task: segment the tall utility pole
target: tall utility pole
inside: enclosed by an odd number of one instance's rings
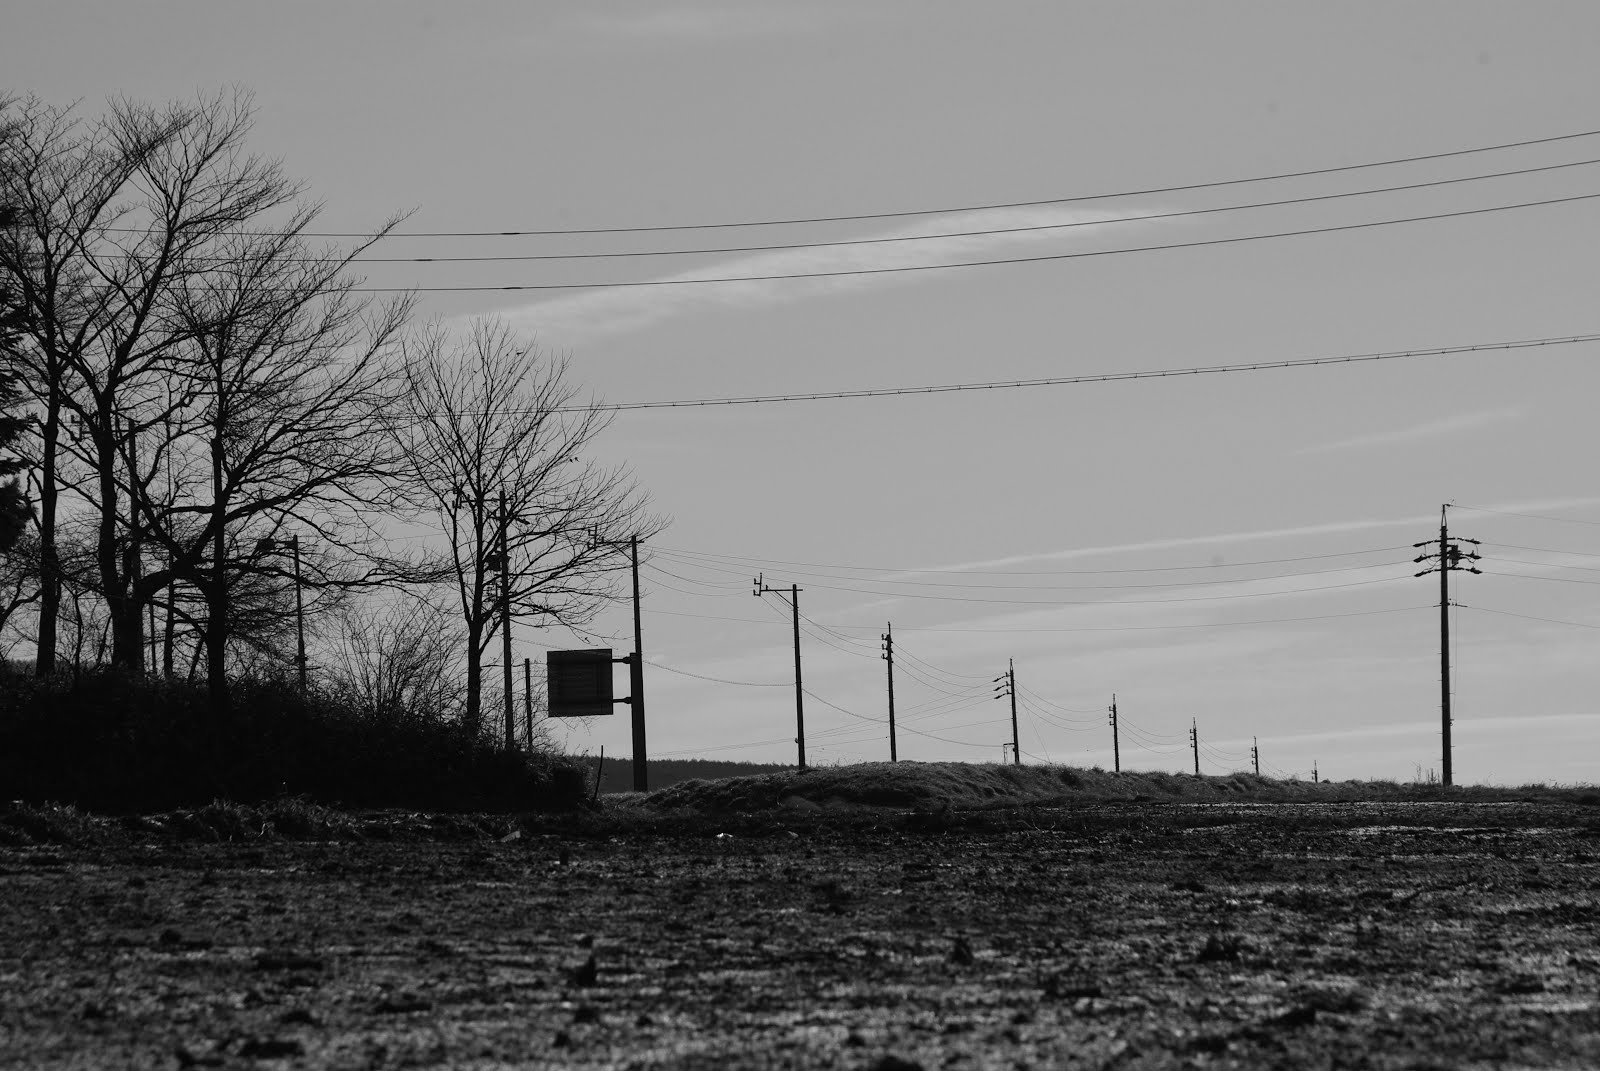
[[[504,700],[504,725],[506,750],[511,753],[515,748],[513,678],[512,654],[509,543],[509,525],[510,521],[505,502],[505,495],[502,489],[498,497],[500,587]]]
[[[1260,773],[1259,751],[1257,738],[1253,736],[1252,741],[1251,755],[1255,775],[1259,777]]]
[[[995,678],[994,683],[998,686],[995,690],[995,698],[1009,696],[1012,731],[1012,750],[1013,764],[1020,767],[1020,746],[1018,728],[1014,660],[1008,658],[1008,670],[1003,676]]]
[[[612,661],[628,664],[630,680],[630,696],[613,702],[626,703],[630,708],[633,752],[632,765],[633,792],[648,792],[648,784],[642,634],[642,607],[639,565],[639,538],[636,534],[626,542],[630,552],[633,605],[634,649],[632,654]],[[593,547],[619,548],[624,545],[621,541],[601,539],[598,527],[589,533]],[[529,735],[530,747],[532,740],[530,728]]]
[[[1420,577],[1437,570],[1440,576],[1441,731],[1442,739],[1442,784],[1447,787],[1453,784],[1451,729],[1452,725],[1451,708],[1448,575],[1452,571],[1463,570],[1477,574],[1482,574],[1474,563],[1481,558],[1475,549],[1463,549],[1462,544],[1480,545],[1478,540],[1459,538],[1452,542],[1447,529],[1447,503],[1441,509],[1440,535],[1437,541],[1426,541],[1414,544],[1416,548],[1436,547],[1431,551],[1426,550],[1414,560],[1418,563],[1428,562],[1428,567],[1415,574]]]
[[[169,679],[173,678],[174,664],[175,624],[174,617],[176,593],[176,581],[170,579],[166,587],[165,617],[163,629],[162,663],[161,672],[163,677]],[[166,459],[167,502],[172,503],[175,499],[175,494],[170,455]],[[170,418],[163,415],[163,424],[166,432],[163,442],[171,442]],[[169,550],[167,560],[169,574],[173,572],[173,554]]]
[[[524,661],[524,733],[525,745],[531,754],[533,744],[533,701],[531,685],[531,658],[525,656]]]
[[[893,641],[891,623],[886,624],[886,631],[883,637],[883,657],[887,665],[887,682],[890,754],[891,762],[897,762],[896,725],[895,719]]]
[[[803,692],[798,602],[799,587],[792,584],[788,592],[792,611],[797,735],[795,739],[798,750],[798,768],[806,769],[803,707]],[[770,593],[783,597],[783,590],[765,585],[763,574],[755,578],[753,595],[759,596]]]
[[[1189,734],[1191,747],[1193,752],[1194,774],[1197,778],[1200,776],[1200,767],[1198,745],[1197,720],[1192,719],[1192,726]]]
[[[1113,732],[1114,768],[1114,772],[1120,772],[1120,755],[1118,713],[1115,693],[1114,692],[1109,710],[1109,723]]]
[[[127,451],[126,460],[128,484],[128,531],[125,555],[125,571],[129,582],[127,591],[130,598],[135,594],[142,571],[142,543],[137,496],[140,484],[138,468],[137,439],[137,427],[133,418],[129,415],[125,420]],[[142,623],[143,614],[135,610],[134,616],[135,623]],[[154,647],[152,647],[152,674],[155,669]],[[142,670],[143,650],[140,644],[141,671]]]
[[[645,698],[644,685],[638,536],[634,535],[630,540],[633,604],[633,617],[635,648],[630,666],[630,675],[633,760],[633,790],[639,792],[648,791],[645,719]]]
[[[297,533],[290,537],[295,582],[297,649],[296,658],[299,690],[303,696],[307,689],[307,656],[305,640],[303,590],[299,539]]]

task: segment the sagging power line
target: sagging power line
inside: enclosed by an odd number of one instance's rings
[[[605,225],[577,228],[531,228],[466,231],[393,231],[388,238],[461,238],[593,235],[770,227],[877,220],[1078,203],[1099,200],[1198,191],[1274,181],[1321,176],[1566,142],[1600,135],[1599,129],[1438,152],[1221,180],[1034,199],[860,213],[627,226]],[[367,238],[371,232],[305,231],[304,237],[335,238]],[[116,233],[145,233],[137,228],[118,228]],[[261,232],[240,230],[229,233],[250,234]]]

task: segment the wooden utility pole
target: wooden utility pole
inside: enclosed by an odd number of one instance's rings
[[[997,686],[995,692],[996,698],[1009,696],[1012,733],[1012,750],[1013,764],[1020,767],[1020,746],[1018,728],[1014,659],[1008,659],[1008,671],[1003,675],[994,679]]]
[[[883,636],[883,658],[886,662],[890,753],[891,762],[897,762],[897,754],[895,712],[892,622],[886,625],[886,632]]]
[[[139,516],[138,499],[141,485],[138,466],[137,427],[133,418],[129,416],[125,420],[127,450],[126,461],[128,484],[128,529],[125,562],[125,574],[128,580],[127,595],[130,601],[135,600],[142,572],[142,527]],[[136,605],[131,616],[142,630],[145,615]],[[142,670],[143,666],[143,642],[137,644]],[[155,651],[152,645],[150,670],[155,671]],[[152,632],[154,628],[152,615],[151,622]]]
[[[170,680],[173,676],[174,666],[176,578],[169,580],[166,586],[165,617],[163,629],[161,673],[163,677]],[[172,503],[175,498],[170,453],[166,459],[167,503]],[[164,434],[163,442],[171,443],[170,417],[163,415]],[[168,551],[167,562],[169,576],[174,572],[172,552]]]
[[[1114,692],[1109,710],[1109,723],[1113,731],[1114,772],[1120,772],[1120,755],[1118,713],[1116,697]]]
[[[1014,766],[1020,766],[1020,744],[1018,728],[1017,705],[1017,697],[1014,666],[1014,660],[1008,659],[1008,666],[1011,722],[1013,737],[1012,745]]]
[[[292,552],[295,584],[297,648],[296,662],[297,664],[299,692],[303,695],[307,692],[307,656],[304,625],[304,610],[300,547],[297,533],[291,536],[290,543]]]
[[[527,750],[531,753],[533,742],[533,704],[531,682],[531,658],[525,656],[524,661],[524,737]]]
[[[633,619],[635,647],[630,665],[630,676],[633,759],[633,790],[640,792],[648,791],[647,759],[643,662],[640,582],[638,545],[639,541],[636,535],[630,538],[633,603]]]
[[[1435,551],[1425,551],[1414,560],[1419,563],[1428,562],[1428,567],[1415,574],[1420,577],[1437,570],[1440,576],[1440,636],[1442,783],[1446,788],[1453,784],[1449,619],[1449,599],[1448,576],[1451,571],[1464,570],[1473,573],[1481,573],[1474,563],[1481,557],[1475,549],[1463,549],[1462,544],[1479,545],[1477,540],[1458,538],[1452,543],[1447,526],[1447,503],[1441,507],[1440,535],[1438,541],[1425,541],[1413,545],[1417,548],[1436,546]]]
[[[509,517],[506,506],[504,490],[498,496],[500,588],[504,701],[504,719],[505,747],[508,752],[515,750],[513,677],[512,656],[510,574],[509,549]]]
[[[1259,777],[1260,773],[1259,751],[1257,738],[1253,736],[1252,741],[1251,755],[1255,775]]]
[[[1189,736],[1193,753],[1194,773],[1196,777],[1200,777],[1200,769],[1198,745],[1197,720],[1192,719],[1192,724]]]
[[[806,769],[803,709],[803,692],[798,600],[799,587],[792,584],[788,592],[792,613],[797,735],[795,739],[798,751],[798,769]],[[754,582],[754,595],[759,596],[769,593],[783,595],[783,590],[765,585],[763,573]]]

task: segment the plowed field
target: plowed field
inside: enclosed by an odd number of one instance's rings
[[[148,832],[89,842],[0,848],[0,1063],[20,1067],[577,1067],[1592,1068],[1600,1066],[1600,813],[1578,805],[1547,804],[1132,804],[1022,807],[975,817],[902,812],[680,823],[647,831],[550,832],[511,824],[464,839],[410,832],[328,841],[287,840],[269,830],[214,844]]]

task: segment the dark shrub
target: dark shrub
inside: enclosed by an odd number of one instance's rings
[[[40,680],[24,672],[0,668],[0,798],[71,803],[90,810],[124,812],[203,806],[218,799],[250,803],[290,797],[351,807],[404,807],[435,810],[529,810],[574,807],[584,799],[587,773],[579,762],[561,756],[509,754],[455,724],[423,719],[381,720],[318,695],[302,696],[291,685],[270,681],[237,681],[227,725],[215,722],[205,687],[108,672]]]

